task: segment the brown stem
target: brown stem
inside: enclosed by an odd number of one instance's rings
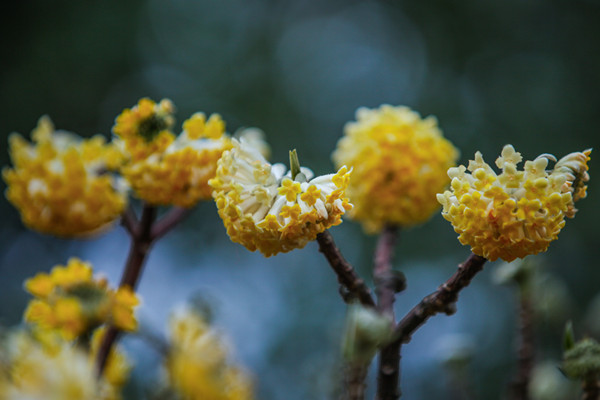
[[[136,215],[133,206],[129,205],[121,217],[121,224],[125,229],[131,236],[136,236],[137,234],[138,223]]]
[[[395,331],[396,340],[402,343],[406,343],[410,341],[412,334],[421,326],[425,323],[428,318],[438,313],[444,312],[448,315],[452,315],[455,311],[455,304],[458,298],[459,292],[470,283],[474,276],[483,269],[486,259],[472,253],[466,261],[458,266],[458,270],[443,284],[434,292],[422,299],[420,303],[413,307],[402,319],[397,325]]]
[[[600,397],[600,388],[599,381],[595,375],[588,378],[583,381],[582,386],[583,391],[582,392],[582,400],[598,400]]]
[[[528,389],[534,362],[534,337],[533,312],[531,300],[529,292],[526,288],[521,288],[520,293],[520,308],[519,312],[520,324],[520,342],[518,356],[518,369],[517,376],[511,386],[511,399],[516,400],[528,400],[529,396]]]
[[[383,314],[388,315],[393,321],[395,317],[393,307],[395,299],[395,294],[401,289],[398,284],[398,277],[393,274],[391,262],[394,248],[398,233],[398,228],[394,226],[386,226],[379,237],[375,254],[374,263],[374,279],[376,286],[376,292],[378,301],[377,308]],[[376,399],[381,400],[395,400],[399,398],[400,394],[399,388],[400,368],[400,342],[396,342],[383,347],[380,352],[377,379],[377,388]]]
[[[346,366],[344,391],[339,400],[364,400],[365,396],[366,388],[365,382],[368,371],[368,365],[362,364],[350,364]]]
[[[121,287],[128,286],[134,291],[140,278],[144,263],[152,245],[152,239],[151,234],[152,226],[156,218],[157,210],[155,206],[144,205],[141,218],[137,225],[128,230],[131,236],[131,241],[130,250],[120,284]],[[97,373],[99,377],[102,374],[112,346],[119,336],[119,330],[113,326],[109,326],[105,335],[102,340],[98,353],[96,361]]]
[[[338,282],[365,306],[370,307],[376,307],[370,290],[363,280],[358,276],[353,268],[344,258],[339,250],[336,246],[331,234],[327,230],[317,235],[317,241],[319,245],[319,251],[323,253],[327,259],[331,267],[337,276]],[[345,302],[347,300],[344,296]]]
[[[153,241],[154,241],[163,236],[170,231],[186,217],[187,217],[192,210],[189,208],[177,207],[173,207],[169,212],[153,225],[151,232],[151,237]]]

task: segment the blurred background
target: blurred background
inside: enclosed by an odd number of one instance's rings
[[[263,128],[272,147],[272,161],[286,162],[288,149],[297,148],[302,162],[320,175],[333,170],[329,155],[359,106],[376,107],[384,103],[409,106],[424,115],[436,115],[444,134],[461,150],[463,164],[479,149],[490,164],[508,142],[530,160],[542,152],[559,156],[599,145],[598,119],[600,104],[600,2],[595,0],[412,1],[300,0],[223,0],[37,1],[3,3],[0,14],[0,121],[1,165],[8,165],[7,134],[16,131],[27,136],[41,115],[49,114],[57,127],[87,136],[99,133],[110,136],[115,116],[142,97],[169,98],[177,105],[179,124],[196,110],[223,115],[229,131],[252,126]],[[145,328],[161,334],[171,309],[193,297],[213,306],[216,326],[228,337],[237,359],[251,371],[257,381],[257,399],[332,399],[339,382],[341,332],[345,315],[336,279],[314,243],[301,250],[267,259],[230,242],[211,202],[200,204],[188,220],[154,247],[139,288],[144,301],[139,314]],[[513,375],[516,350],[515,287],[494,285],[492,277],[499,263],[491,263],[461,295],[456,316],[436,316],[404,347],[402,362],[403,399],[443,398],[458,375],[444,367],[444,360],[456,349],[467,349],[472,357],[465,376],[473,398],[500,399]],[[578,203],[579,215],[569,222],[546,254],[540,257],[547,289],[537,303],[546,310],[538,316],[538,360],[548,362],[550,373],[557,372],[564,322],[573,318],[577,335],[600,336],[600,304],[593,306],[595,296],[600,293],[599,242],[600,211],[595,209],[600,193],[595,177],[596,161],[592,160],[588,198]],[[63,240],[30,232],[22,226],[17,211],[4,199],[0,203],[0,325],[18,325],[29,296],[22,289],[22,280],[75,256],[90,261],[114,283],[118,282],[128,245],[126,233],[119,228],[91,240]],[[397,298],[396,311],[400,316],[445,280],[470,252],[459,244],[451,227],[439,214],[423,226],[401,232],[394,266],[406,274],[409,288]],[[331,231],[345,255],[369,281],[375,237],[366,236],[358,225],[349,221]],[[138,365],[126,398],[142,400],[159,370],[148,366],[158,362],[158,355],[140,340],[129,336],[123,343]],[[559,384],[567,380],[556,374]]]

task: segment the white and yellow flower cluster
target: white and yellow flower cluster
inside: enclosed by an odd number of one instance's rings
[[[442,216],[451,222],[462,244],[470,245],[474,253],[493,261],[499,258],[508,261],[545,251],[558,234],[565,224],[565,217],[573,217],[576,211],[574,202],[586,196],[586,183],[589,179],[587,162],[589,161],[591,150],[572,153],[559,160],[551,171],[546,170],[549,160],[556,161],[553,156],[544,154],[531,161],[526,161],[522,172],[517,169],[517,164],[522,161],[522,157],[510,144],[503,148],[501,156],[496,160],[497,167],[503,170],[499,175],[484,161],[481,153],[477,152],[467,168],[461,166],[448,169],[448,175],[451,179],[451,190],[437,195],[437,199],[443,206]]]
[[[352,207],[345,194],[351,171],[342,166],[337,173],[313,178],[313,172],[306,168],[301,168],[302,172],[293,179],[283,164],[269,164],[258,150],[243,140],[239,141],[233,139],[233,149],[224,153],[218,164],[217,176],[209,182],[214,190],[213,195],[223,222],[232,241],[242,244],[251,251],[258,250],[267,257],[282,252],[304,247],[308,242],[314,240],[317,235],[330,227],[341,223],[341,216]]]
[[[248,375],[240,368],[231,364],[224,343],[217,334],[199,314],[188,308],[174,315],[170,322],[170,345],[165,365],[170,386],[183,400],[249,400],[253,398],[252,384]]]
[[[361,222],[366,232],[378,232],[385,224],[408,226],[426,222],[440,206],[435,199],[435,194],[445,189],[449,182],[445,172],[456,163],[458,152],[451,142],[444,138],[438,126],[436,118],[432,116],[422,119],[419,114],[406,107],[383,105],[377,109],[359,108],[356,113],[356,121],[347,123],[345,127],[345,136],[339,140],[337,147],[332,157],[336,166],[346,165],[353,168],[353,178],[348,187],[347,193],[354,206],[348,216]]]
[[[127,186],[122,179],[117,178],[108,172],[117,166],[120,160],[120,154],[114,146],[106,144],[103,137],[97,136],[90,139],[83,139],[69,132],[57,131],[48,117],[42,117],[32,133],[33,143],[29,143],[18,134],[12,134],[9,140],[10,154],[14,167],[3,169],[3,178],[7,184],[6,197],[19,211],[24,224],[30,228],[45,233],[66,237],[72,237],[88,235],[107,227],[119,217],[127,204]]]
[[[176,137],[169,129],[173,124],[173,105],[166,99],[157,104],[149,99],[141,99],[137,105],[131,109],[127,109],[117,118],[113,132],[124,144],[125,151],[130,157],[121,170],[123,175],[131,185],[137,196],[150,204],[159,205],[174,205],[182,207],[191,207],[201,200],[210,199],[212,190],[207,181],[215,176],[217,161],[223,152],[231,147],[229,136],[225,132],[225,124],[218,114],[213,114],[207,119],[203,113],[197,113],[183,123],[183,132]]]
[[[103,376],[99,380],[95,369],[93,352],[87,352],[81,347],[62,340],[51,334],[38,332],[34,335],[24,331],[17,331],[8,335],[4,342],[0,344],[0,399],[7,400],[121,400],[120,390],[130,372],[130,366],[122,354],[113,349],[114,356],[110,358]]]

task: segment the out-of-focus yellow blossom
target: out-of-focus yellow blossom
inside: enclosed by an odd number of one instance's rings
[[[544,153],[532,161],[526,161],[522,172],[517,169],[517,164],[522,161],[522,157],[510,144],[503,148],[501,156],[496,160],[496,165],[503,171],[499,175],[484,161],[481,153],[477,152],[467,168],[461,166],[448,169],[448,175],[451,179],[451,190],[437,195],[437,199],[443,206],[442,216],[451,222],[462,244],[470,245],[474,253],[493,261],[499,258],[509,262],[515,259],[546,251],[550,242],[556,239],[559,232],[565,224],[565,217],[573,217],[576,211],[574,205],[575,201],[586,196],[586,183],[589,179],[587,162],[590,158],[591,150],[572,153],[559,160],[551,171],[545,171],[549,160],[555,161],[555,157]]]
[[[253,252],[257,249],[267,257],[279,253],[303,247],[317,235],[330,227],[341,223],[341,216],[352,207],[345,194],[351,172],[344,166],[336,173],[313,178],[312,170],[301,168],[302,172],[292,181],[290,173],[285,174],[286,168],[283,164],[269,164],[257,149],[243,140],[239,141],[232,139],[233,148],[229,151],[224,152],[218,164],[217,177],[208,182],[214,189],[213,194],[221,217],[232,241],[240,243]]]
[[[103,378],[97,378],[93,359],[82,348],[54,337],[46,337],[40,341],[30,334],[25,332],[17,332],[11,334],[0,347],[2,358],[0,362],[0,399],[7,400],[116,400],[121,398],[119,391],[120,387]]]
[[[24,282],[26,290],[36,297],[30,302],[24,316],[26,321],[37,324],[43,329],[59,331],[65,338],[70,340],[89,333],[98,326],[104,323],[111,324],[120,329],[130,331],[137,329],[137,322],[134,315],[134,307],[139,304],[139,300],[129,287],[125,287],[115,290],[108,287],[105,279],[98,279],[93,277],[92,265],[75,258],[71,258],[66,266],[56,265],[50,273],[40,273]]]
[[[148,157],[136,159],[125,165],[122,171],[123,175],[132,186],[137,196],[151,204],[160,205],[174,205],[182,207],[191,207],[201,200],[211,198],[212,191],[207,181],[215,176],[217,163],[223,152],[231,147],[229,136],[225,132],[225,125],[219,114],[213,114],[207,121],[204,113],[197,113],[183,123],[183,132],[165,148],[152,153]]]
[[[432,116],[422,119],[419,114],[406,107],[383,105],[377,109],[359,108],[356,113],[356,122],[348,122],[345,127],[345,136],[340,139],[332,156],[335,166],[347,165],[353,169],[353,177],[348,187],[347,194],[354,206],[348,216],[361,222],[366,232],[377,232],[386,224],[408,226],[426,222],[439,207],[434,196],[449,184],[446,174],[447,169],[455,165],[459,153],[451,142],[444,138],[437,124],[437,119]]]
[[[227,359],[227,352],[225,346],[217,334],[198,313],[188,309],[173,316],[170,322],[170,347],[166,362],[166,368],[170,386],[185,400],[247,400],[253,398],[251,381],[246,373],[238,367],[231,365]]]
[[[120,152],[113,145],[105,144],[104,138],[100,136],[84,139],[66,131],[56,131],[49,117],[45,116],[40,119],[36,129],[32,133],[33,143],[29,143],[21,136],[15,133],[9,137],[10,154],[14,168],[3,168],[3,178],[7,184],[6,197],[19,211],[24,224],[30,228],[45,233],[67,237],[87,235],[103,229],[119,218],[127,203],[127,188],[122,179],[117,179],[107,171],[117,166],[121,160]]]
[[[124,143],[125,151],[131,158],[133,162],[142,160],[153,154],[161,154],[175,140],[175,136],[170,130],[175,121],[173,115],[175,108],[172,102],[168,99],[164,99],[157,104],[152,100],[147,98],[143,98],[139,100],[138,104],[130,109],[125,109],[116,119],[115,125],[112,132]]]

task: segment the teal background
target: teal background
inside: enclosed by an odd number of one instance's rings
[[[330,155],[347,122],[359,106],[376,107],[384,103],[410,106],[423,115],[436,115],[444,133],[461,151],[463,164],[479,149],[490,164],[508,142],[529,159],[546,152],[559,156],[599,145],[598,120],[600,101],[600,2],[594,1],[381,1],[172,0],[79,2],[39,1],[9,2],[0,13],[0,107],[1,165],[9,165],[5,138],[14,131],[27,135],[43,113],[51,116],[57,127],[87,136],[99,133],[109,136],[116,115],[142,97],[169,98],[176,104],[179,123],[196,111],[221,113],[230,132],[253,125],[264,130],[272,147],[272,161],[286,162],[288,149],[297,148],[302,163],[320,174],[333,171]],[[139,315],[146,328],[162,333],[169,309],[197,295],[214,306],[215,321],[236,350],[236,357],[256,376],[258,399],[331,399],[340,366],[339,344],[345,308],[337,293],[337,282],[315,245],[267,259],[230,242],[211,202],[200,204],[186,222],[154,247],[139,289],[145,301]],[[500,398],[513,373],[516,333],[514,288],[497,286],[491,280],[496,263],[490,265],[461,296],[455,317],[434,317],[404,349],[402,388],[406,399],[444,398],[452,377],[440,367],[445,336],[459,334],[475,343],[468,377],[475,399]],[[588,306],[600,291],[598,263],[599,189],[595,181],[596,153],[592,154],[589,196],[578,204],[579,212],[540,260],[546,273],[553,273],[561,286],[545,292],[566,294],[538,323],[538,359],[556,360],[560,354],[560,337],[565,320],[573,318],[578,336],[599,334],[597,316]],[[92,240],[63,240],[26,231],[10,203],[0,200],[0,324],[7,326],[18,324],[28,299],[21,281],[74,255],[90,261],[116,283],[127,251],[127,237],[120,228]],[[408,277],[408,289],[397,298],[396,309],[400,316],[439,285],[470,252],[458,243],[450,224],[437,215],[425,225],[401,232],[394,265]],[[365,236],[357,224],[349,221],[331,230],[345,255],[369,281],[375,237]],[[158,372],[150,366],[158,356],[138,339],[128,338],[124,343],[139,365],[126,398],[145,398],[144,389]]]

